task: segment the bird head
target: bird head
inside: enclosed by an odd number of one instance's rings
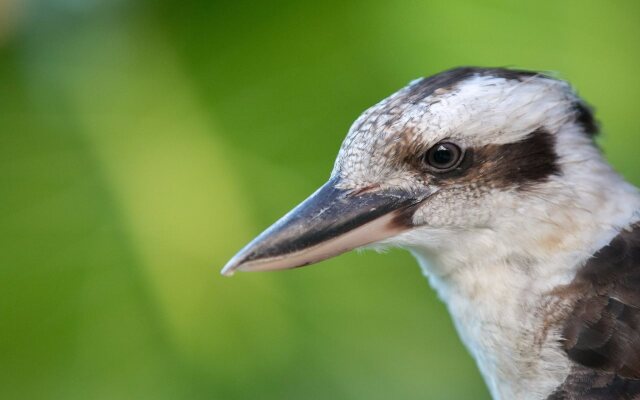
[[[420,246],[429,247],[430,241],[449,240],[458,232],[480,229],[493,229],[508,223],[510,214],[516,212],[529,212],[521,204],[523,192],[530,196],[550,184],[561,187],[566,166],[595,151],[592,136],[596,127],[589,109],[576,95],[567,83],[538,73],[495,68],[456,68],[425,79],[416,80],[363,113],[352,125],[341,147],[330,178],[327,183],[252,241],[227,263],[221,273],[229,275],[238,270],[248,271],[284,269],[308,265],[366,245]]]

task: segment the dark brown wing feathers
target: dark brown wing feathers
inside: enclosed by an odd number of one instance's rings
[[[636,400],[640,399],[640,380],[627,379],[611,374],[605,374],[583,367],[577,367],[566,380],[547,400]]]
[[[573,308],[564,322],[563,333],[564,340],[563,345],[568,355],[576,364],[571,374],[549,399],[640,399],[640,225],[636,224],[629,230],[624,230],[606,246],[596,253],[577,274],[574,280],[563,292],[572,294],[576,300]]]
[[[636,226],[632,231],[623,231],[608,245],[595,254],[578,273],[573,283],[579,291],[580,295],[572,312],[565,322],[563,333],[566,340],[564,346],[570,358],[587,367],[619,374],[624,377],[640,379],[640,227]]]

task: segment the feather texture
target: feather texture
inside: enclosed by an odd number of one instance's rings
[[[576,363],[566,380],[549,399],[633,399],[640,398],[640,225],[636,224],[632,229],[623,231],[609,244],[596,253],[577,274],[573,282],[560,290],[561,295],[575,298],[575,304],[564,322],[563,333],[564,341],[563,346],[570,359]]]

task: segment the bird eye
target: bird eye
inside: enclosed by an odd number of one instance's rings
[[[424,157],[425,164],[432,169],[438,172],[444,172],[452,169],[458,166],[463,154],[462,150],[455,144],[448,142],[442,142],[437,144],[428,150]]]

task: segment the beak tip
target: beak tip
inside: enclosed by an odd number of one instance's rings
[[[236,262],[235,258],[233,259],[232,259],[221,269],[220,274],[228,277],[233,275],[240,265],[240,264]]]

